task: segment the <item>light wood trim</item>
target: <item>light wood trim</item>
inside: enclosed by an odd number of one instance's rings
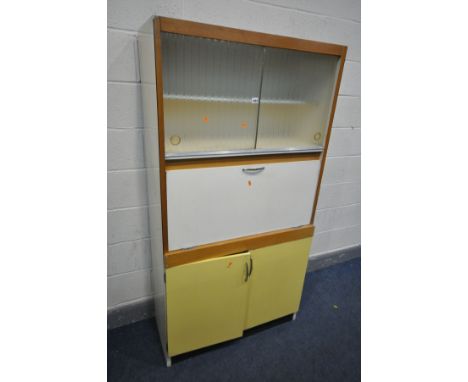
[[[242,252],[264,247],[313,236],[314,230],[314,225],[305,225],[301,227],[279,230],[266,233],[248,236],[199,246],[189,249],[184,249],[167,252],[165,252],[165,262],[166,268],[193,262]]]
[[[307,153],[305,154],[285,154],[277,155],[279,154],[257,156],[243,157],[219,158],[212,158],[194,159],[184,160],[166,161],[166,170],[170,170],[191,169],[196,168],[217,167],[241,165],[245,164],[268,163],[277,163],[301,161],[314,160],[320,160],[321,156],[321,153]]]
[[[160,17],[161,27],[161,31],[201,37],[217,39],[242,43],[272,47],[277,48],[281,48],[339,56],[342,56],[346,50],[345,46],[335,44],[306,40],[295,38],[237,29],[220,26],[164,17]]]
[[[343,71],[347,50],[346,46],[344,52],[341,57],[339,70],[336,82],[334,96],[330,116],[326,137],[324,147],[319,175],[317,185],[313,207],[312,211],[311,222],[313,225],[316,212],[319,196],[323,174],[324,168],[325,166],[329,143],[332,131],[333,122],[339,91]]]
[[[160,18],[153,18],[154,40],[155,63],[156,79],[157,106],[158,132],[159,162],[160,189],[160,193],[162,225],[163,251],[167,251],[168,245],[167,212],[166,176],[165,149],[164,124],[163,90],[162,54],[161,41],[161,25]]]

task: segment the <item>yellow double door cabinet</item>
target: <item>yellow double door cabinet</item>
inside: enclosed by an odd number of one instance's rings
[[[173,356],[243,336],[244,330],[296,312],[299,307],[312,237],[236,254],[177,266],[166,270],[167,313],[168,355]]]

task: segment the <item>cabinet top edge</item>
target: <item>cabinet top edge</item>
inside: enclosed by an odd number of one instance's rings
[[[347,52],[347,46],[336,44],[303,39],[288,36],[276,35],[228,27],[218,25],[201,23],[193,21],[172,18],[159,16],[155,16],[153,20],[155,31],[174,33],[198,37],[210,38],[228,41],[279,48],[303,51],[338,56],[344,59]]]

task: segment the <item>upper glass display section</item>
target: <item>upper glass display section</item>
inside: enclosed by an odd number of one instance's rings
[[[163,96],[166,158],[177,158],[236,155],[299,151],[321,151],[328,121],[338,65],[339,57],[282,49],[266,48],[259,46],[167,33],[162,33]]]

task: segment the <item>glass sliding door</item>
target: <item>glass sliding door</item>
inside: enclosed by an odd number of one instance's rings
[[[263,75],[258,126],[258,135],[256,141],[256,148],[260,150],[302,150],[307,149],[320,151],[323,147],[338,69],[339,58],[335,56],[296,51],[284,49],[264,48]]]
[[[168,33],[162,33],[162,46],[164,102],[165,148],[167,158],[172,158],[202,155],[221,155],[225,152],[249,150],[254,149],[257,130],[258,100],[260,88],[263,48],[258,46]]]

